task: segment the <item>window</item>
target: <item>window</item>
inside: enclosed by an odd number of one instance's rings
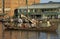
[[[35,9],[35,12],[37,12],[37,9]]]
[[[30,9],[30,12],[33,12],[33,9]]]
[[[24,9],[23,12],[27,12],[27,9]]]
[[[24,13],[22,12],[27,12],[27,10],[25,9],[20,9],[19,12]]]

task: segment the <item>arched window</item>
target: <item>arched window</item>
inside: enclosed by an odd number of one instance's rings
[[[18,17],[18,9],[15,9],[14,11],[14,15],[17,19]]]

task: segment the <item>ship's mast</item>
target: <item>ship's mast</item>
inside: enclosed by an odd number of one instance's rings
[[[2,0],[2,13],[4,14],[5,13],[4,8],[4,4],[5,2],[4,1],[6,0]],[[2,23],[2,39],[4,39],[4,25]],[[3,16],[4,18],[4,15]]]
[[[28,0],[26,0],[27,12],[27,17],[28,15]]]
[[[4,0],[2,0],[2,13],[4,14],[5,13],[4,8]]]
[[[35,0],[34,0],[34,4],[35,4]]]

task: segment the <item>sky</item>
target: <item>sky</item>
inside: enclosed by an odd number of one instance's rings
[[[46,3],[50,1],[56,2],[60,2],[60,0],[40,0],[40,3]]]

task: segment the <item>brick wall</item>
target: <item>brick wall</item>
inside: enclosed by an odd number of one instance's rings
[[[26,6],[26,0],[5,0],[4,6],[5,4],[5,9],[8,8],[9,10],[5,10],[5,14],[6,12],[8,16],[13,16],[14,14],[14,10],[19,7],[22,6]],[[34,0],[36,1],[32,0],[28,0],[28,5],[32,5],[35,1],[35,3],[40,3],[40,0]],[[2,0],[0,0],[0,9],[2,9]],[[9,9],[9,8],[10,8],[11,9]]]

